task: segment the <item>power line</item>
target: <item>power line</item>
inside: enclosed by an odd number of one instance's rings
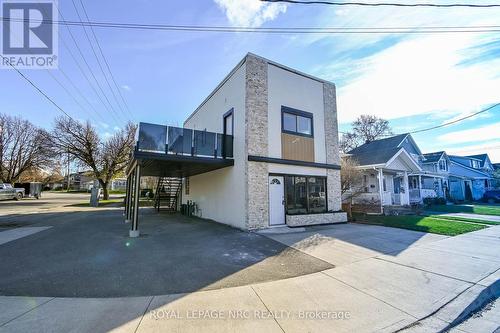
[[[51,71],[47,69],[44,69],[47,74],[65,91],[82,110],[82,111],[86,113],[90,116],[90,114],[80,103],[75,97],[61,82],[55,75],[51,73]],[[79,93],[85,100],[85,98],[73,82],[68,76],[62,69],[59,69],[59,71],[70,83],[73,86],[77,93]],[[15,39],[19,42],[19,36],[16,34],[14,34]],[[33,54],[29,49],[28,51],[29,53],[33,55]],[[93,118],[92,115],[91,118]]]
[[[248,27],[214,26],[180,25],[152,24],[129,23],[82,21],[78,22],[62,20],[57,21],[51,20],[33,20],[9,18],[2,17],[1,21],[24,21],[35,22],[43,24],[49,24],[69,26],[90,27],[117,29],[152,30],[202,32],[241,33],[258,33],[281,34],[412,34],[445,33],[477,33],[500,32],[500,25],[457,26],[425,26],[417,27],[413,26],[407,27],[402,26],[398,27]]]
[[[11,67],[23,78],[41,94],[52,104],[60,111],[69,118],[75,121],[75,119],[73,118],[63,109],[53,100],[45,93],[35,84],[18,69],[13,65],[9,62],[7,58],[0,54],[1,58],[7,61],[7,64]]]
[[[446,8],[460,7],[477,8],[487,8],[500,7],[500,4],[479,4],[459,3],[447,4],[425,3],[401,3],[381,2],[377,3],[355,2],[345,2],[323,1],[313,1],[291,0],[259,0],[263,2],[278,3],[300,4],[307,5],[324,5],[347,6],[365,6],[378,7],[383,6],[406,7],[423,7]]]
[[[491,106],[477,112],[471,114],[446,123],[428,128],[418,130],[409,132],[411,134],[423,132],[443,127],[456,123],[475,116],[482,113],[486,112],[500,105],[500,103],[498,103],[491,105]]]
[[[97,45],[99,51],[105,63],[107,69],[113,82],[116,89],[121,98],[121,100],[128,112],[131,117],[134,118],[134,117],[131,111],[122,94],[120,89],[117,84],[108,62],[105,56],[93,27],[91,26],[90,25],[91,31],[92,33]],[[89,17],[87,13],[86,9],[82,0],[80,0],[80,3],[84,13],[87,20],[88,21],[90,21]],[[118,104],[120,103],[118,101],[113,91],[113,95]]]
[[[63,44],[68,51],[86,79],[93,90],[96,94],[99,100],[108,112],[112,119],[118,124],[121,122],[116,118],[114,114],[105,102],[99,93],[81,67],[71,51],[71,50],[66,44],[62,38]],[[69,34],[71,39],[75,45],[81,57],[98,88],[102,95],[107,99],[105,94],[90,66],[86,59],[85,55],[84,55],[69,26],[65,26]],[[56,7],[60,16],[64,19],[64,17],[62,13],[58,7]]]
[[[435,126],[427,128],[411,131],[405,133],[393,134],[386,134],[381,136],[386,137],[391,137],[403,134],[412,134],[424,132],[440,128],[454,124],[467,119],[475,116],[482,113],[487,112],[494,108],[498,106],[500,106],[500,103],[496,103],[486,108],[479,111],[463,117]],[[349,132],[345,132],[339,131],[339,133],[344,134],[349,134]]]
[[[102,74],[108,87],[111,91],[114,96],[116,102],[116,100],[117,100],[113,90],[112,89],[107,77],[104,71],[100,60],[96,52],[89,36],[84,26],[83,30],[86,37],[90,45],[92,53],[96,59],[97,63]],[[78,9],[74,0],[72,0],[73,6],[78,17],[80,22],[82,22],[83,21],[81,17]],[[112,110],[116,113],[117,117],[119,117],[119,113],[118,113],[110,102],[106,94],[102,93],[104,94],[106,100],[109,104]],[[118,107],[121,108],[119,104],[118,103]]]

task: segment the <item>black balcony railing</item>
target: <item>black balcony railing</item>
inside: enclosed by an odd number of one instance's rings
[[[233,136],[210,132],[176,127],[145,123],[140,123],[138,130],[138,139],[136,149],[141,151],[190,156],[194,156],[218,158],[233,158]]]

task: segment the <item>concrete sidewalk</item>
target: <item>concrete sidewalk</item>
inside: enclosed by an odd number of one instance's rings
[[[114,298],[56,298],[0,297],[0,332],[36,331],[41,332],[103,332],[107,331],[128,332],[319,332],[392,332],[402,329],[409,331],[438,331],[444,329],[459,329],[463,332],[493,332],[500,324],[496,299],[500,292],[498,285],[500,277],[500,225],[454,237],[448,237],[377,226],[350,225],[308,229],[300,233],[267,235],[274,239],[337,266],[321,272],[280,280],[237,287],[180,294],[149,297]],[[468,318],[467,311],[480,307],[481,317]]]
[[[458,217],[474,219],[490,221],[496,222],[500,223],[500,216],[492,215],[475,214],[471,213],[453,213],[433,212],[427,212],[433,215],[437,215],[454,217]]]

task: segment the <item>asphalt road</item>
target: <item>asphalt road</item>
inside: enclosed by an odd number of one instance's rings
[[[0,217],[15,214],[21,214],[42,212],[46,212],[50,210],[62,208],[66,206],[91,200],[90,199],[90,194],[84,193],[69,193],[47,192],[42,192],[42,196],[39,200],[32,198],[25,198],[19,201],[11,200],[0,200]]]

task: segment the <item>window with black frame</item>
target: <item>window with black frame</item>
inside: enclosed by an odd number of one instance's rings
[[[313,137],[313,117],[312,113],[294,109],[288,107],[282,106],[282,132],[290,134],[311,137]]]
[[[326,178],[324,177],[285,176],[286,213],[289,215],[310,214],[317,213],[323,213],[327,211],[326,188]]]

